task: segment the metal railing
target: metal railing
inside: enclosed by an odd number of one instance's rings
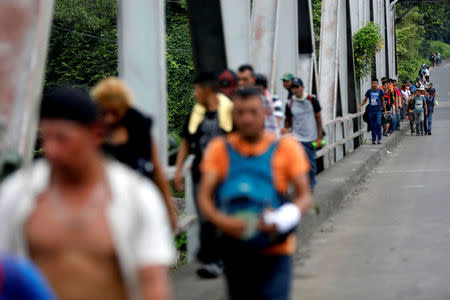
[[[347,150],[353,151],[353,146],[347,148],[345,152],[343,148],[342,151],[342,155],[338,155],[334,150],[344,146],[360,136],[365,134],[367,131],[367,126],[362,122],[360,118],[365,113],[361,112],[353,114],[349,114],[343,117],[339,117],[324,124],[324,128],[327,134],[328,144],[321,149],[317,151],[316,155],[317,159],[325,155],[328,160],[329,165],[331,165],[335,162],[343,158]],[[360,129],[354,132],[354,118],[358,118],[357,124]],[[332,155],[326,155],[328,154],[334,154]]]

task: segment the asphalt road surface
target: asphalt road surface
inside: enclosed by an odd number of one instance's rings
[[[450,299],[450,61],[431,70],[431,80],[434,84],[438,94],[439,107],[434,111],[432,136],[405,136],[398,146],[389,150],[393,153],[385,160],[368,176],[355,195],[344,202],[343,208],[324,225],[323,230],[314,234],[309,244],[304,246],[302,260],[296,264],[292,299],[360,300],[365,299],[421,299]]]

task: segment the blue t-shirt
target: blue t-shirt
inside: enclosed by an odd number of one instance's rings
[[[365,96],[368,100],[369,102],[368,106],[369,108],[369,112],[381,111],[382,109],[382,101],[384,94],[384,92],[383,91],[379,89],[375,90],[370,89],[366,92]]]
[[[19,299],[34,300],[52,300],[56,299],[48,284],[39,272],[34,265],[24,260],[16,259],[8,257],[0,257],[0,300],[15,300]]]
[[[417,95],[414,99],[414,111],[416,112],[420,112],[424,111],[424,105],[426,105],[426,101],[424,96],[422,95],[421,94],[418,98]]]

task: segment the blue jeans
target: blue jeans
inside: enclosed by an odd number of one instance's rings
[[[391,133],[396,129],[397,121],[397,115],[394,115],[392,111],[392,113],[390,122],[390,126],[389,131]]]
[[[229,299],[234,300],[247,300],[251,299],[266,300],[288,300],[290,292],[292,276],[292,257],[287,255],[266,255],[255,253],[238,255],[225,255],[224,260],[225,274],[227,281]]]
[[[426,115],[424,119],[424,124],[425,132],[428,133],[432,131],[432,119],[433,111],[430,111],[429,109],[427,117]]]
[[[369,114],[369,121],[371,129],[372,135],[372,141],[376,141],[377,137],[380,142],[382,140],[381,133],[381,122],[382,112],[380,111],[370,111]]]
[[[310,165],[310,169],[309,174],[311,189],[313,191],[316,184],[316,181],[315,176],[317,171],[316,160],[316,149],[312,146],[312,142],[302,142],[303,147],[307,155]]]

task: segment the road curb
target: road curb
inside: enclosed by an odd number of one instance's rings
[[[306,214],[303,218],[297,231],[297,237],[299,245],[305,244],[311,236],[313,232],[317,230],[323,222],[327,220],[332,215],[339,210],[341,202],[354,190],[375,167],[379,164],[382,159],[389,155],[387,151],[392,152],[408,131],[409,129],[409,123],[403,122],[400,131],[384,139],[382,145],[378,145],[366,144],[359,147],[349,155],[337,163],[331,168],[327,169],[317,176],[317,183],[314,194],[314,202],[320,209],[319,213]]]

